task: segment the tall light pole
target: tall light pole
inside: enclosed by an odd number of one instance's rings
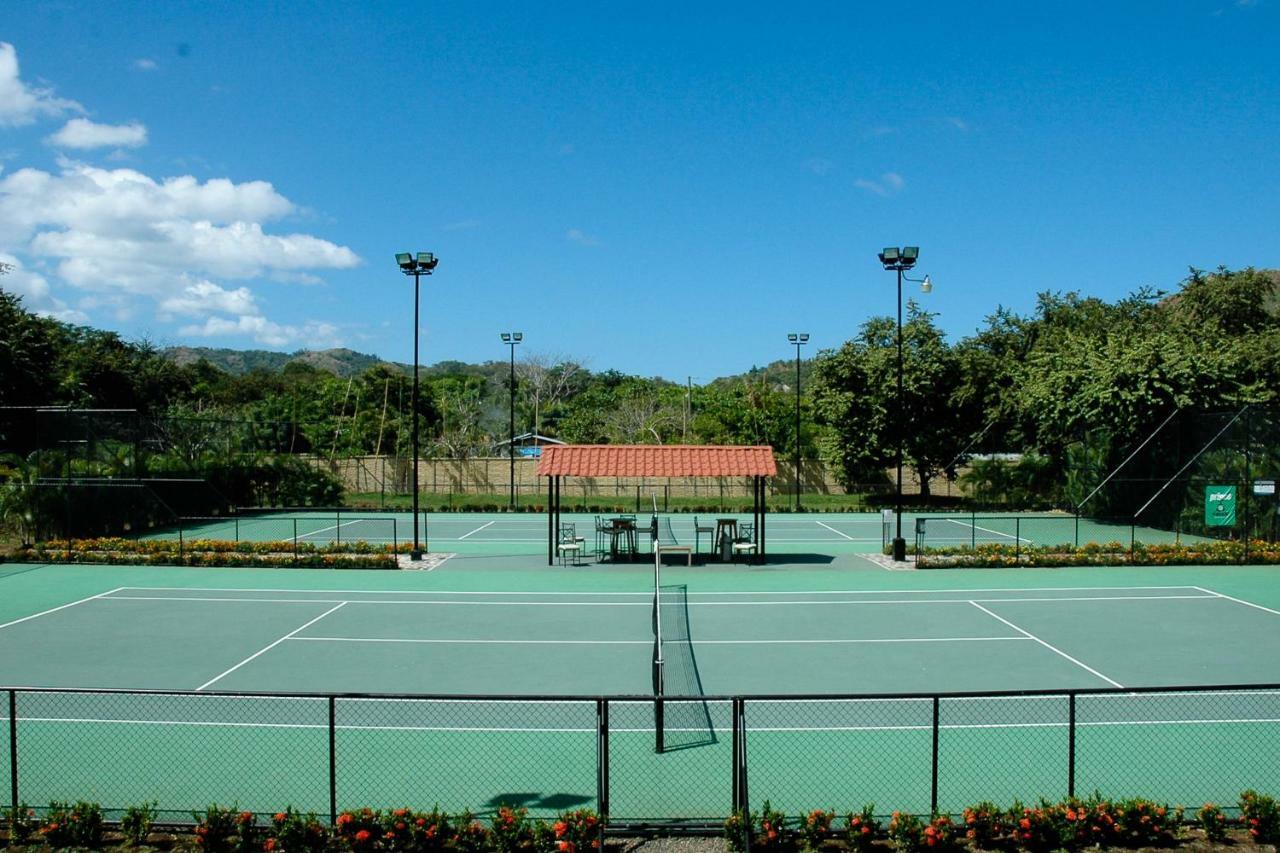
[[[795,508],[797,512],[801,509],[801,393],[800,360],[800,348],[808,343],[809,333],[788,333],[787,340],[796,347],[796,396],[795,419]]]
[[[509,387],[510,395],[509,455],[510,471],[510,495],[509,504],[511,509],[515,509],[515,464],[514,441],[514,407],[516,392],[516,383],[514,369],[514,350],[515,346],[522,343],[522,332],[501,332],[500,336],[503,343],[508,345],[510,349],[510,383]]]
[[[423,552],[419,540],[419,498],[418,494],[419,486],[418,468],[419,462],[419,288],[421,275],[431,275],[439,260],[430,252],[420,252],[415,256],[410,253],[397,253],[395,258],[403,274],[414,276],[414,354],[412,400],[412,451],[413,455],[412,472],[412,513],[413,543],[409,558],[414,561],[421,561]]]
[[[897,469],[895,503],[896,532],[892,545],[892,558],[896,561],[904,561],[906,556],[906,544],[902,532],[903,466],[904,436],[906,427],[903,409],[903,377],[902,290],[903,272],[914,267],[918,259],[919,247],[908,246],[900,248],[886,247],[877,255],[885,270],[897,271],[897,416],[894,420],[894,427],[897,434],[896,463]],[[927,275],[922,281],[922,292],[931,292],[932,285]]]

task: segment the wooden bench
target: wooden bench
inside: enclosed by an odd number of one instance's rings
[[[658,531],[658,538],[655,542],[655,548],[660,560],[661,554],[670,552],[683,553],[687,556],[687,565],[691,567],[693,549],[691,545],[679,543],[676,538],[669,518],[662,518],[659,524]]]

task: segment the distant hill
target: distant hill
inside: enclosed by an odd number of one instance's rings
[[[203,359],[218,368],[235,375],[240,375],[256,369],[262,369],[277,372],[289,363],[300,362],[342,377],[357,375],[374,366],[387,363],[376,356],[357,352],[346,348],[337,348],[325,350],[302,350],[290,353],[261,350],[238,350],[222,348],[192,347],[170,347],[162,351],[165,356],[179,365],[191,365]],[[407,371],[408,365],[391,364],[396,367]]]

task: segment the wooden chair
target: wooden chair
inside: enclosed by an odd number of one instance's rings
[[[700,551],[700,535],[707,534],[711,543],[709,553],[714,554],[715,546],[714,536],[715,530],[715,526],[701,524],[695,515],[694,519],[695,541],[694,545],[695,551]]]

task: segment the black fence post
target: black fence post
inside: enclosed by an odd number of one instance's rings
[[[298,560],[298,541],[297,520],[295,517],[292,521],[293,535],[292,535],[294,563],[296,564]]]
[[[235,540],[237,543],[240,541],[239,520],[238,516],[234,518],[234,530]]]
[[[603,834],[605,825],[608,821],[609,809],[609,726],[608,718],[609,708],[607,699],[601,698],[596,700],[597,723],[597,807],[600,819],[600,850],[604,850]]]
[[[1020,534],[1020,517],[1015,517],[1015,563],[1020,560],[1020,548],[1022,540]]]
[[[341,543],[341,509],[335,509],[335,531],[336,543],[340,545]]]
[[[9,745],[11,776],[11,803],[16,816],[20,802],[19,795],[18,753],[16,702],[16,690],[9,690]],[[14,844],[13,833],[13,825],[10,829],[10,844]]]
[[[398,541],[397,520],[394,516],[391,518],[392,528],[392,537],[393,551],[398,552]]]
[[[329,762],[329,788],[330,824],[335,826],[337,817],[336,749],[336,698],[331,695],[328,699],[328,740]]]
[[[1069,696],[1069,721],[1068,744],[1068,797],[1075,797],[1076,745],[1076,695],[1073,691]]]
[[[940,699],[937,695],[932,698],[932,757],[931,780],[931,814],[937,814],[938,810],[939,751],[939,741]]]
[[[748,765],[747,752],[747,736],[745,722],[745,700],[737,697],[733,702],[733,725],[735,744],[734,776],[736,781],[735,800],[737,810],[745,811],[749,809]]]

